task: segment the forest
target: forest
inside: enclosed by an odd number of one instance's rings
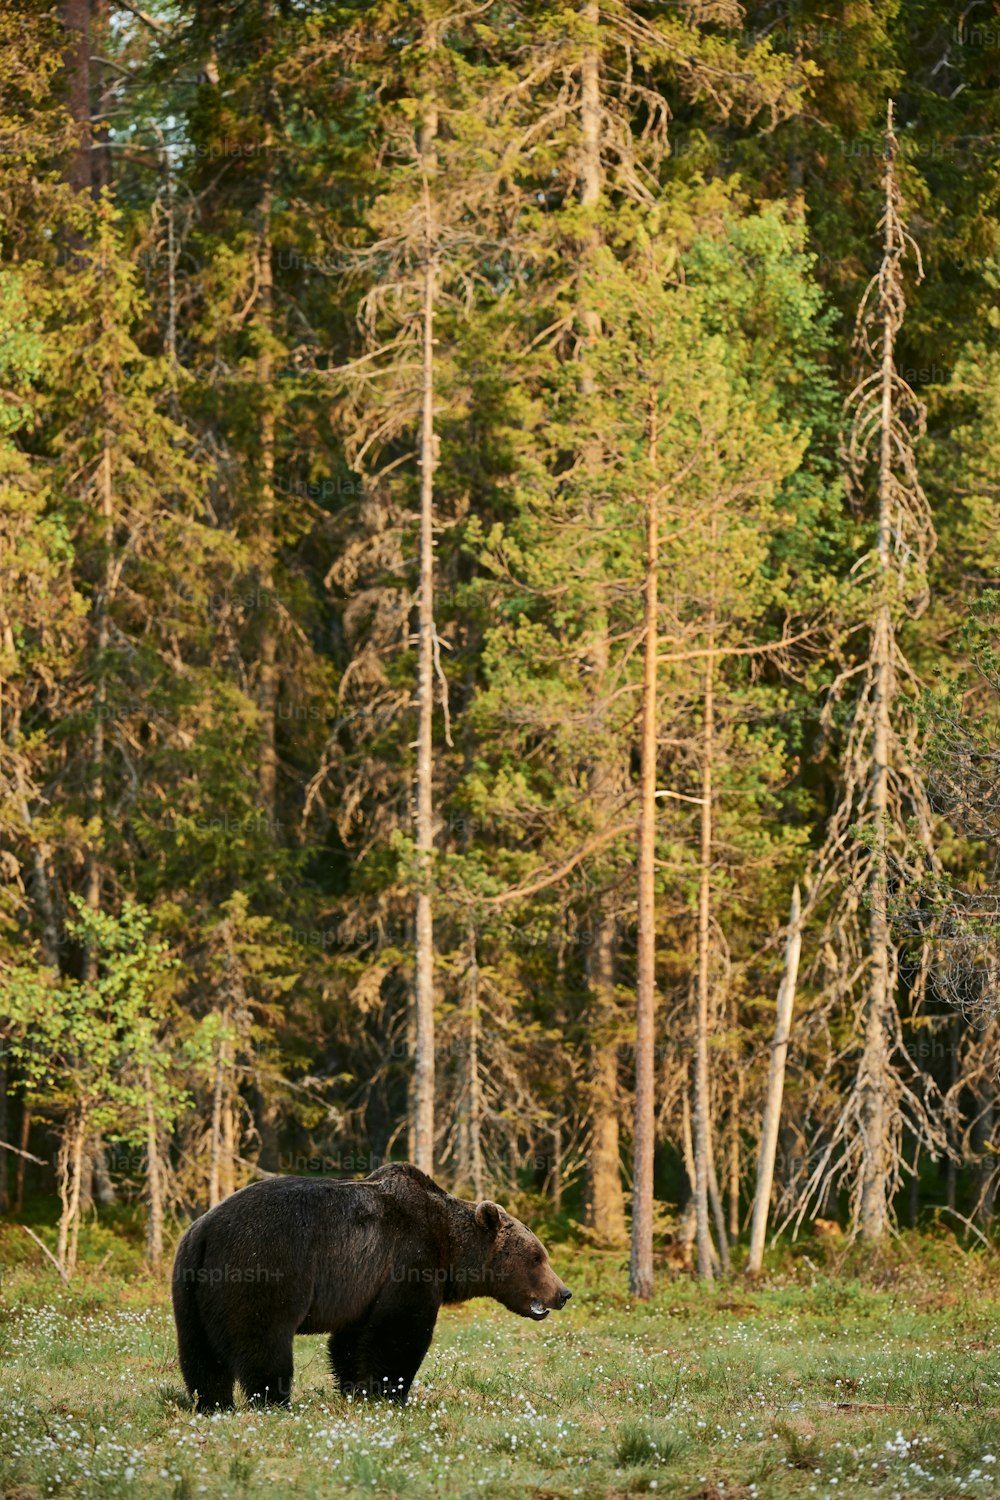
[[[919,0],[408,0],[8,0],[0,25],[0,1210],[22,1223],[67,1280],[89,1226],[131,1204],[153,1269],[163,1264],[177,1226],[267,1173],[362,1175],[389,1159],[411,1160],[461,1196],[516,1201],[584,1246],[621,1251],[635,1297],[677,1265],[709,1281],[802,1231],[883,1245],[908,1225],[990,1244],[1000,1182],[1000,528],[1000,8]]]

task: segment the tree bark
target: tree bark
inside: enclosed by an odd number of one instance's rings
[[[236,1086],[235,1069],[230,1067],[225,1092],[225,1101],[222,1116],[222,1135],[219,1178],[220,1186],[220,1195],[224,1199],[236,1191],[237,1184],[236,1169],[240,1130],[239,1125],[239,1103]]]
[[[703,713],[699,894],[698,905],[698,964],[696,997],[694,1130],[697,1267],[699,1276],[710,1282],[713,1278],[709,1218],[711,1151],[710,1116],[710,1080],[708,1046],[710,1007],[710,922],[712,835],[712,786],[714,723],[714,631],[710,628],[707,641],[709,651],[705,658]]]
[[[22,1212],[27,1161],[27,1153],[32,1120],[32,1114],[29,1100],[25,1097],[22,1103],[21,1125],[19,1142],[20,1152],[17,1161],[15,1173],[15,1187],[12,1211],[16,1216]]]
[[[621,1245],[626,1239],[624,1196],[621,1179],[617,1042],[614,1034],[616,1011],[614,986],[616,925],[613,914],[601,912],[591,951],[589,978],[591,994],[595,997],[594,1022],[598,1035],[591,1048],[591,1075],[588,1093],[591,1122],[588,1223],[600,1244]]]
[[[92,1197],[100,1205],[114,1204],[117,1200],[115,1186],[108,1167],[105,1141],[101,1133],[95,1133],[90,1138],[87,1159],[89,1163]]]
[[[890,939],[887,916],[888,866],[884,842],[889,803],[890,716],[894,693],[893,670],[893,627],[890,604],[884,598],[876,614],[872,644],[874,719],[871,806],[877,844],[870,881],[870,973],[863,1056],[860,1105],[864,1142],[860,1207],[860,1231],[865,1240],[878,1241],[889,1224],[890,1122],[890,1007],[892,1003]],[[878,498],[878,563],[882,590],[888,589],[891,574],[893,465],[894,321],[887,310],[882,328],[881,411]],[[886,256],[893,254],[890,225],[892,165],[886,174],[887,215]],[[892,107],[889,103],[889,126],[892,130]]]
[[[682,1098],[682,1156],[691,1196],[685,1207],[685,1214],[692,1203],[695,1207],[694,1239],[697,1237],[697,1173],[692,1128],[692,1112],[688,1088],[686,1086]],[[719,1264],[719,1257],[711,1237],[711,1228],[709,1224],[708,1244],[711,1266],[716,1269]]]
[[[550,1192],[553,1208],[557,1214],[561,1211],[563,1186],[562,1177],[562,1134],[558,1121],[552,1129],[551,1134],[552,1150],[550,1180]]]
[[[81,1108],[71,1110],[65,1123],[58,1161],[59,1192],[61,1207],[57,1244],[57,1259],[67,1277],[71,1276],[77,1265],[78,1233],[81,1205],[81,1189],[84,1148],[88,1122],[86,1112]]]
[[[81,1116],[73,1142],[72,1159],[72,1179],[69,1200],[69,1241],[67,1258],[65,1264],[67,1275],[71,1275],[76,1269],[78,1254],[78,1238],[81,1213],[80,1195],[82,1184],[84,1150],[87,1127],[86,1117]]]
[[[91,69],[90,63],[91,43],[91,0],[63,0],[61,16],[68,35],[65,54],[67,79],[67,105],[76,129],[77,145],[67,168],[67,180],[76,191],[90,191],[93,181],[92,150]]]
[[[210,1142],[209,1185],[209,1208],[216,1206],[222,1199],[223,1114],[225,1106],[226,1048],[224,1037],[220,1037],[217,1047],[214,1076]],[[228,1015],[223,1022],[228,1024]]]
[[[658,535],[657,495],[652,489],[646,498],[646,537],[644,673],[641,725],[640,803],[638,833],[638,889],[635,1095],[633,1141],[634,1150],[630,1290],[635,1297],[648,1301],[653,1291],[653,1216],[655,1127],[655,865],[657,737],[657,688],[658,606],[657,599]],[[655,408],[650,413],[649,449],[654,458],[657,447]]]
[[[258,604],[261,622],[258,676],[258,701],[261,717],[261,740],[258,779],[260,799],[271,834],[275,818],[277,778],[276,725],[278,686],[276,616],[274,593],[275,512],[275,416],[273,402],[274,363],[271,342],[273,334],[273,265],[272,240],[273,176],[271,121],[266,119],[264,135],[264,179],[258,210],[259,220],[257,259],[258,294],[255,321],[259,343],[255,373],[260,410],[260,549],[258,567],[260,597]]]
[[[478,1201],[483,1197],[484,1183],[481,1143],[481,1122],[482,1106],[479,1070],[479,971],[475,928],[471,924],[468,931],[469,963],[467,974],[467,998],[468,1020],[466,1098],[466,1159],[463,1165],[463,1174]]]
[[[713,1122],[710,1108],[709,1115],[709,1141],[707,1158],[708,1166],[708,1184],[709,1200],[716,1231],[719,1259],[722,1271],[727,1275],[730,1269],[729,1245],[726,1222],[716,1168]]]
[[[435,1086],[434,947],[432,896],[434,838],[433,821],[433,697],[435,629],[434,622],[434,562],[433,539],[436,438],[434,423],[434,320],[437,268],[431,185],[435,164],[436,110],[429,109],[422,120],[419,143],[423,181],[425,240],[423,275],[421,415],[420,426],[420,534],[418,623],[418,720],[416,786],[416,844],[419,884],[417,893],[414,1010],[414,1059],[412,1153],[414,1164],[432,1176],[434,1168]]]
[[[992,1226],[995,1216],[997,1184],[996,1173],[996,1161],[993,1151],[993,1139],[996,1120],[996,1086],[993,1078],[984,1079],[983,1087],[987,1092],[987,1100],[979,1106],[980,1112],[972,1131],[972,1145],[978,1156],[976,1171],[977,1202],[975,1212],[975,1221],[986,1230]],[[914,1182],[919,1181],[915,1173]]]
[[[728,1227],[730,1244],[735,1244],[739,1238],[740,1224],[739,1201],[740,1197],[741,1151],[740,1125],[744,1087],[744,1074],[742,1068],[737,1064],[734,1081],[734,1095],[729,1120],[729,1147],[728,1158],[729,1172],[728,1195]]]
[[[162,1264],[164,1218],[162,1168],[160,1157],[158,1123],[156,1118],[153,1083],[151,1068],[145,1069],[146,1115],[147,1181],[148,1214],[147,1229],[147,1257],[151,1270],[158,1272]]]
[[[796,883],[793,890],[782,977],[777,998],[775,1034],[771,1055],[766,1099],[761,1131],[756,1187],[747,1268],[753,1274],[759,1273],[762,1266],[780,1123],[785,1071],[801,944],[801,913],[799,887]]]
[[[588,1223],[599,1241],[613,1246],[626,1240],[625,1204],[621,1180],[617,1032],[618,1020],[615,990],[616,919],[607,898],[599,898],[595,912],[593,940],[587,966],[592,1032],[589,1090],[590,1137]],[[581,15],[595,36],[585,45],[580,66],[580,114],[581,148],[576,192],[581,208],[589,212],[582,255],[583,263],[591,258],[599,240],[594,216],[600,203],[603,181],[601,158],[600,57],[597,30],[600,20],[599,0],[584,0]],[[602,334],[600,316],[579,291],[577,311],[584,334],[579,360],[579,388],[583,397],[592,393],[595,385],[586,354]],[[598,622],[592,656],[593,694],[598,704],[605,690],[610,652],[606,619]],[[611,797],[612,769],[608,755],[597,757],[590,768],[594,812],[606,807]],[[595,471],[602,461],[598,446],[592,441],[584,445],[584,466]]]

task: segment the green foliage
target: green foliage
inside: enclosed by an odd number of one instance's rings
[[[476,1016],[489,1176],[576,1206],[589,1129],[587,988],[598,908],[614,914],[621,1116],[627,1132],[634,966],[634,826],[646,503],[654,495],[661,531],[657,857],[659,1114],[664,1183],[678,1180],[687,1072],[706,640],[716,649],[713,903],[718,1011],[713,1041],[718,1143],[752,1165],[789,887],[823,841],[850,702],[821,724],[822,694],[852,663],[867,604],[854,568],[871,526],[846,508],[836,458],[840,400],[853,386],[849,323],[875,261],[885,96],[896,95],[903,186],[927,274],[909,293],[898,363],[931,412],[919,464],[941,542],[932,563],[932,606],[904,641],[923,682],[945,873],[923,905],[965,937],[984,938],[997,874],[989,832],[949,804],[958,760],[994,765],[998,449],[996,55],[979,16],[926,0],[847,6],[750,4],[582,5],[223,0],[94,13],[89,98],[109,121],[110,186],[79,193],[79,102],[60,9],[18,0],[0,15],[0,941],[9,1088],[60,1112],[83,1100],[104,1133],[134,1139],[144,1066],[150,1067],[176,1203],[204,1202],[207,1122],[221,1071],[236,1120],[234,1153],[273,1170],[280,1154],[362,1160],[404,1150],[414,887],[412,816],[419,319],[428,193],[437,261],[434,358],[436,563],[435,894],[443,1136],[451,1152],[468,1098],[470,1024]],[[952,1023],[936,999],[925,1086],[950,1091],[971,1210],[999,1144],[988,1035]],[[785,1115],[791,1141],[811,1076],[838,1111],[851,1027],[839,1017],[806,1045],[794,1034]],[[583,63],[597,58],[597,200],[584,194]],[[429,111],[438,116],[433,173],[418,146]],[[816,971],[809,929],[801,981],[808,1004]],[[88,950],[103,954],[97,978],[81,979]],[[274,791],[260,772],[273,739]]]
[[[125,903],[118,917],[90,909],[75,897],[73,917],[66,922],[67,936],[93,955],[97,977],[80,981],[29,965],[12,966],[0,982],[0,993],[9,1031],[8,1050],[16,1065],[22,1087],[47,1108],[78,1111],[94,1128],[124,1142],[141,1139],[146,1129],[146,1104],[152,1090],[158,1121],[168,1129],[187,1100],[186,1092],[173,1081],[169,1041],[163,1035],[169,1016],[169,976],[174,966],[166,945],[150,938],[150,913],[132,903]]]

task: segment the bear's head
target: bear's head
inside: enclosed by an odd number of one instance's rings
[[[483,1200],[475,1208],[475,1224],[487,1240],[484,1270],[489,1294],[512,1312],[537,1320],[545,1319],[551,1310],[561,1310],[572,1294],[551,1267],[546,1251],[536,1236],[523,1224],[493,1202]]]

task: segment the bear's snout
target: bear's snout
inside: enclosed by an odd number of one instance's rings
[[[537,1295],[531,1297],[527,1316],[539,1321],[547,1317],[552,1310],[561,1310],[572,1295],[571,1290],[558,1280],[554,1290],[550,1291],[546,1289],[541,1296]]]

